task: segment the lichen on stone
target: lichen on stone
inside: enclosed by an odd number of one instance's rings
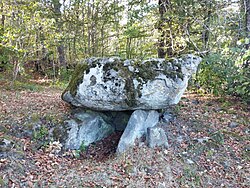
[[[156,72],[153,68],[154,62],[152,61],[147,61],[145,62],[137,65],[139,66],[137,67],[139,71],[138,70],[137,77],[143,78],[142,79],[145,83],[149,80],[153,80],[156,76],[158,76],[157,70]]]
[[[162,64],[162,73],[168,78],[172,78],[170,79],[176,80],[178,78],[182,80],[184,76],[182,72],[181,67],[182,66],[180,61],[174,58],[168,58],[170,59],[165,59]]]
[[[125,88],[124,88],[126,92],[127,96],[126,103],[129,107],[132,107],[136,105],[135,100],[136,102],[136,95],[135,91],[136,91],[134,88],[133,80],[131,78],[127,78],[125,82]]]

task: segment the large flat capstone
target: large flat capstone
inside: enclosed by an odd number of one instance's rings
[[[169,60],[155,58],[142,61],[130,60],[123,60],[117,57],[103,58],[90,58],[77,65],[76,69],[68,86],[62,95],[63,100],[75,106],[88,108],[101,111],[119,111],[143,109],[145,110],[154,109],[162,109],[174,104],[178,103],[187,86],[189,77],[196,72],[198,64],[201,62],[201,58],[190,54],[182,57]]]

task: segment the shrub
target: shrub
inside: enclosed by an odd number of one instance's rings
[[[224,48],[224,50],[217,52],[211,53],[205,56],[201,64],[200,64],[196,79],[196,83],[197,82],[201,89],[205,90],[205,92],[214,94],[215,95],[231,95],[240,97],[244,100],[248,102],[250,101],[250,51],[243,48]]]

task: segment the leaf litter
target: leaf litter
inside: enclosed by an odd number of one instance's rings
[[[125,153],[118,156],[115,153],[116,147],[122,132],[116,133],[103,140],[91,145],[76,156],[76,151],[53,152],[52,142],[33,148],[37,141],[32,138],[33,122],[40,122],[45,128],[62,124],[64,120],[70,117],[70,107],[60,99],[61,90],[46,87],[41,91],[12,91],[1,87],[0,94],[0,139],[10,139],[12,144],[9,150],[0,154],[0,186],[5,187],[250,187],[250,150],[249,119],[250,115],[249,106],[233,98],[217,98],[209,95],[203,96],[192,93],[186,93],[179,104],[172,110],[176,117],[164,127],[168,135],[169,143],[169,149],[160,148],[150,149],[144,145],[131,148]],[[41,135],[45,137],[43,141],[46,141],[46,135]]]

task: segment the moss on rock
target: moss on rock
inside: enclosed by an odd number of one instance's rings
[[[65,91],[64,90],[63,96],[65,92],[70,91],[71,95],[74,96],[75,96],[77,92],[77,88],[82,81],[83,81],[83,77],[86,72],[86,74],[88,73],[90,68],[89,68],[88,64],[84,62],[84,63],[77,64],[77,65],[71,79],[69,84]]]

